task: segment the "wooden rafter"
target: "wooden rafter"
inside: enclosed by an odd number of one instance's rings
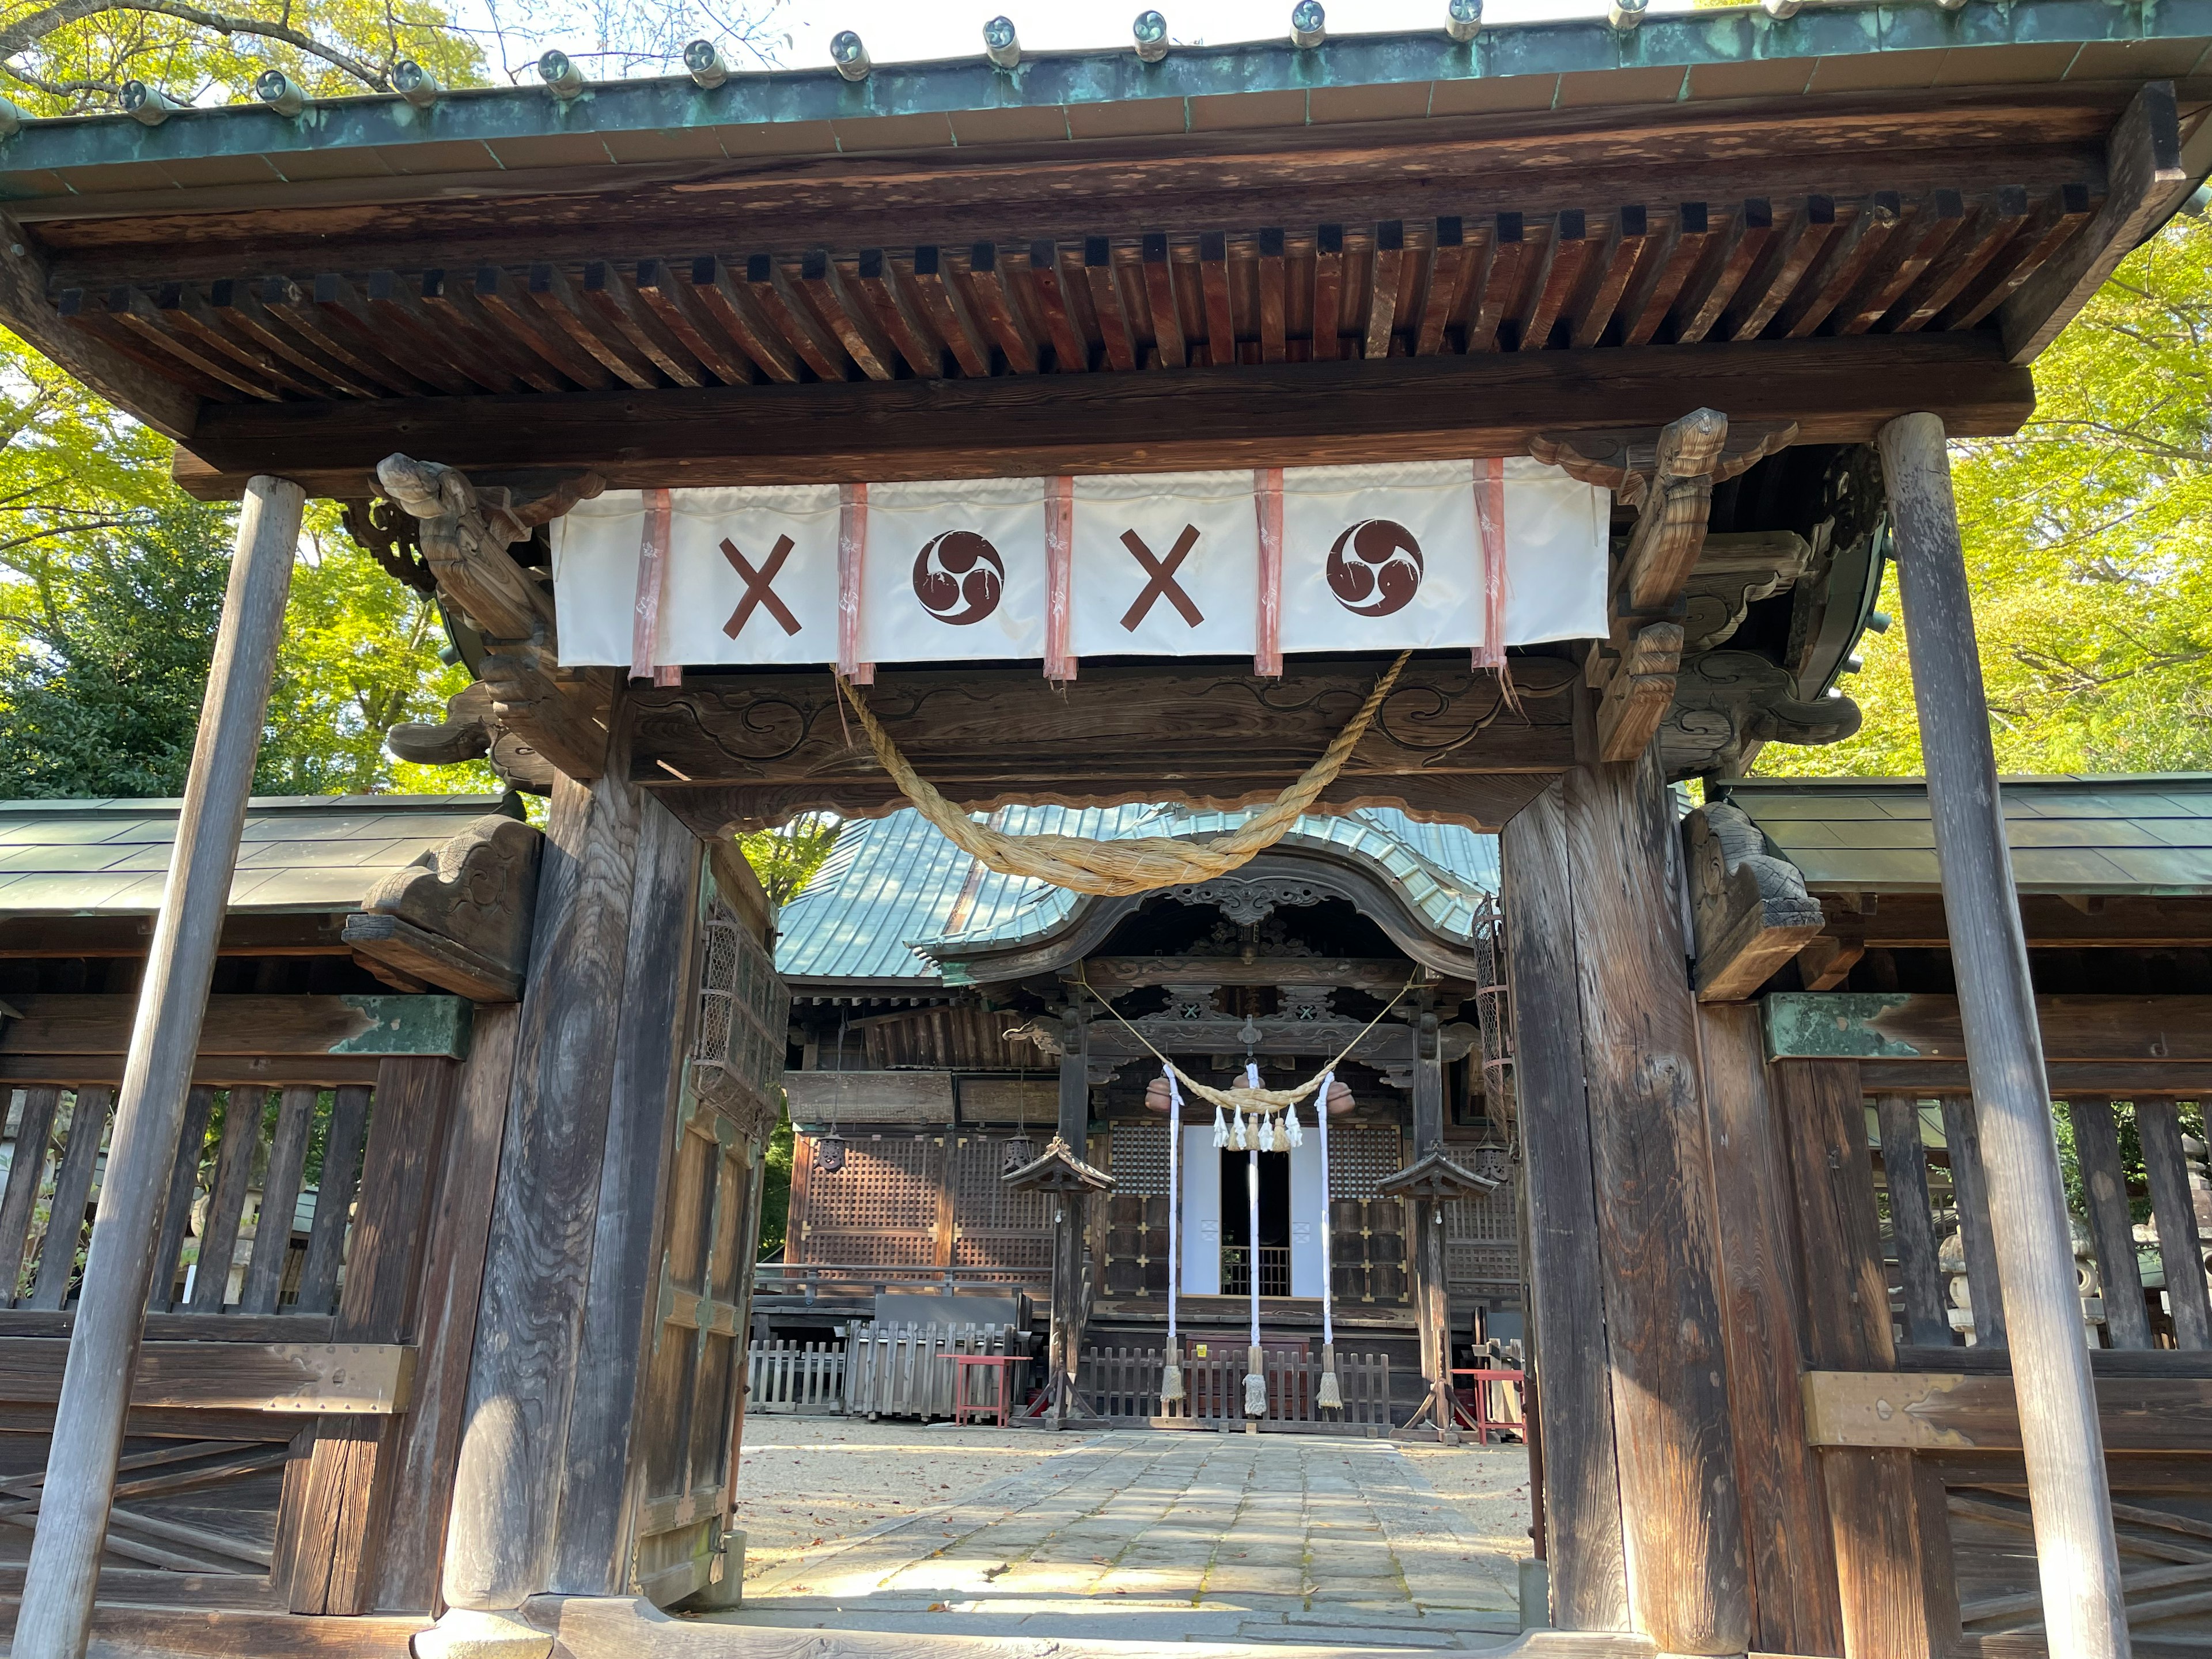
[[[1277,364],[1573,349],[1973,329],[2028,290],[2037,271],[2112,230],[2085,185],[2002,184],[1969,193],[1939,185],[1908,201],[1894,191],[1746,199],[1723,211],[1700,203],[1375,222],[1030,242],[763,252],[414,270],[399,265],[65,290],[56,298],[57,322],[212,404],[691,392],[759,384],[996,376]],[[2146,161],[2153,196],[2164,175]]]
[[[1045,399],[1020,378],[684,389],[576,396],[562,421],[533,421],[534,397],[308,405],[239,402],[207,407],[175,472],[184,488],[216,498],[274,466],[317,492],[360,500],[399,419],[414,443],[479,471],[560,465],[602,471],[611,487],[845,482],[1325,464],[1529,453],[1537,432],[1656,425],[1722,387],[1745,421],[1800,422],[1800,442],[1863,442],[1899,412],[1933,410],[1960,436],[2011,433],[2033,409],[2029,374],[2003,364],[1990,331],[1832,341],[1768,340],[1694,356],[1657,346],[1592,358],[1571,352],[1394,357],[1375,362],[1255,364],[1238,372],[1072,376],[1062,396]]]

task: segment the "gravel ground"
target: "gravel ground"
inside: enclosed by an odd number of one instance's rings
[[[756,1578],[884,1522],[968,1496],[1085,1443],[1082,1435],[822,1417],[749,1417],[745,1423],[738,1523],[747,1534],[745,1577]],[[1527,1454],[1520,1446],[1443,1448],[1409,1443],[1396,1449],[1437,1492],[1465,1516],[1487,1549],[1513,1557],[1528,1553],[1529,1490]]]
[[[880,1522],[979,1491],[1084,1443],[1080,1435],[823,1417],[748,1416],[744,1426],[737,1525],[747,1533],[745,1576],[749,1580],[797,1559],[817,1546],[856,1534]]]
[[[1526,1448],[1517,1445],[1443,1447],[1407,1443],[1399,1449],[1440,1495],[1454,1504],[1480,1535],[1485,1548],[1515,1557],[1528,1556],[1532,1551],[1529,1470]]]

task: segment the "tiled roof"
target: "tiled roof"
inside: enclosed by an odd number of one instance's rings
[[[336,911],[354,908],[379,880],[502,807],[501,797],[473,795],[256,798],[249,806],[229,902],[234,911]],[[169,862],[180,803],[173,799],[0,801],[0,915],[149,913],[157,909]]]
[[[2002,785],[2003,807],[2016,884],[2022,892],[2186,896],[2212,892],[2212,773],[2128,776],[2069,775],[2006,779]],[[1723,785],[1723,792],[1756,823],[1776,850],[1799,867],[1812,891],[1934,892],[1940,884],[1925,785],[1918,779],[1747,780]]]
[[[1005,876],[984,868],[910,809],[848,825],[808,889],[781,910],[776,965],[793,980],[935,981],[938,972],[917,947],[957,945],[963,950],[1012,944],[1048,934],[1068,919],[1083,896],[1035,879]],[[1410,905],[1442,935],[1466,939],[1479,896],[1497,886],[1496,838],[1457,826],[1419,823],[1393,810],[1373,807],[1336,817],[1303,817],[1281,844],[1338,853],[1368,864],[1401,889]],[[989,821],[1010,834],[1056,833],[1108,839],[1139,835],[1206,836],[1243,823],[1247,813],[1195,813],[1175,807],[1136,805],[1083,811],[1054,806],[1001,808]]]

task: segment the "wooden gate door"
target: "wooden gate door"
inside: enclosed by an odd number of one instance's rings
[[[740,1564],[727,1553],[743,1408],[745,1344],[766,1144],[777,1121],[790,1000],[766,946],[766,909],[750,917],[758,890],[726,897],[712,877],[703,884],[699,944],[693,954],[697,986],[695,1039],[675,1109],[679,1121],[668,1171],[658,1291],[641,1422],[634,1578],[638,1592],[663,1607],[706,1591],[734,1599]]]

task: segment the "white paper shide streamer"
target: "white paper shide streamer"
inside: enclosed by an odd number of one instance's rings
[[[1166,1358],[1163,1371],[1160,1396],[1163,1406],[1181,1401],[1185,1398],[1184,1379],[1179,1362],[1176,1306],[1180,1266],[1178,1225],[1181,1194],[1178,1179],[1182,1097],[1172,1066],[1164,1067],[1170,1100],[1169,1147],[1169,1273]],[[1216,1108],[1217,1146],[1221,1139],[1219,1109]]]

